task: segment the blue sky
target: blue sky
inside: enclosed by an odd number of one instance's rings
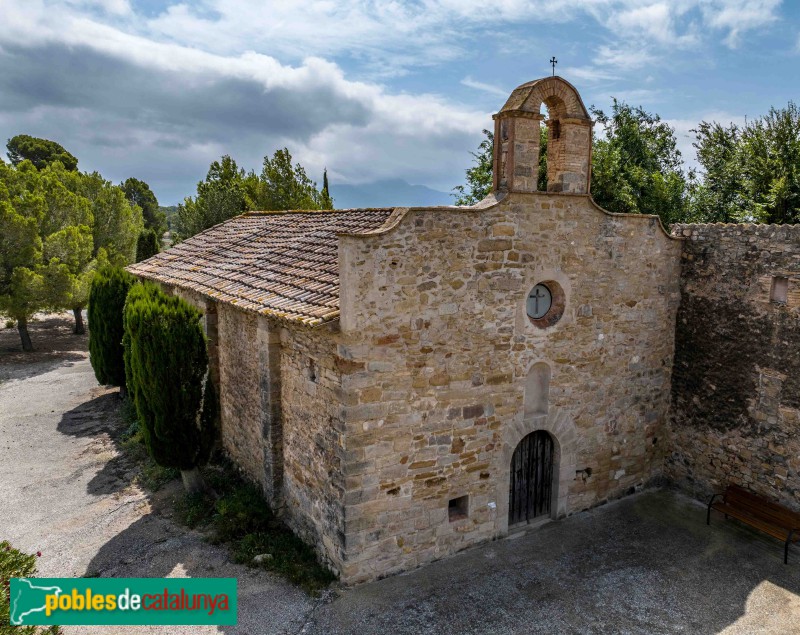
[[[694,164],[690,130],[702,119],[741,122],[798,98],[800,79],[800,3],[775,0],[517,0],[317,1],[211,0],[187,3],[153,0],[0,0],[0,138],[26,133],[58,140],[79,158],[81,170],[97,170],[115,182],[133,175],[150,183],[162,204],[173,204],[192,192],[214,158],[230,153],[244,168],[259,168],[262,157],[285,145],[318,181],[327,165],[332,187],[396,178],[446,191],[461,182],[482,132],[514,86],[550,73],[550,55],[558,57],[557,73],[576,85],[586,104],[608,109],[612,95],[656,113],[674,126],[688,165]]]

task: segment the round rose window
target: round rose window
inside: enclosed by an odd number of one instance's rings
[[[530,318],[538,320],[546,315],[552,306],[552,295],[549,288],[543,284],[538,284],[530,291],[527,301],[527,313]]]
[[[544,281],[535,285],[528,294],[526,301],[526,313],[532,324],[540,328],[547,328],[557,323],[563,315],[565,307],[566,298],[562,288],[556,281]]]

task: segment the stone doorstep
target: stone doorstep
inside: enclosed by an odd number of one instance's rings
[[[545,516],[541,517],[535,518],[529,522],[521,522],[511,526],[509,526],[508,535],[503,539],[510,540],[520,538],[528,532],[537,530],[553,521],[552,518]]]

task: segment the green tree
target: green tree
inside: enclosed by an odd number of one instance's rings
[[[771,108],[768,114],[739,126],[732,124],[726,127],[716,122],[701,122],[694,131],[696,138],[694,144],[700,166],[700,179],[692,178],[690,191],[692,215],[695,220],[702,222],[741,222],[800,223],[800,110],[792,101],[783,109]]]
[[[16,166],[24,160],[29,160],[36,168],[42,169],[58,160],[67,170],[73,171],[77,170],[78,160],[62,146],[56,142],[27,135],[17,135],[7,141],[7,155],[12,164]]]
[[[127,384],[137,409],[145,443],[155,462],[162,466],[180,469],[185,487],[190,494],[198,493],[205,488],[198,468],[208,460],[215,436],[214,421],[215,408],[213,386],[209,377],[206,339],[200,323],[201,313],[180,298],[165,295],[154,284],[136,284],[129,292],[124,309],[124,358]]]
[[[461,206],[468,206],[476,204],[491,193],[493,182],[493,132],[483,129],[484,138],[479,145],[478,152],[471,152],[474,165],[466,170],[466,185],[459,185],[453,188],[454,192],[455,204]]]
[[[153,229],[146,229],[141,232],[137,243],[136,262],[140,262],[158,253],[159,253],[159,237]]]
[[[90,361],[99,384],[119,386],[124,396],[126,388],[123,343],[123,313],[127,294],[135,282],[135,278],[119,267],[106,266],[98,270],[93,279],[89,296],[88,315],[90,329],[89,342]]]
[[[691,215],[692,219],[699,222],[738,222],[746,219],[747,200],[740,162],[741,131],[735,124],[725,127],[717,123],[702,121],[694,131],[696,137],[693,145],[697,152],[697,160],[701,167],[702,181],[698,180],[694,173],[690,173],[689,187]]]
[[[74,311],[74,334],[85,334],[82,313],[88,301],[91,282],[97,265],[97,260],[92,257],[93,240],[91,230],[88,226],[68,226],[47,236],[43,244],[43,254],[46,265],[43,270],[46,286],[50,291],[52,300],[49,308],[58,309],[65,307]],[[105,252],[101,251],[101,260],[105,261]]]
[[[164,214],[168,230],[172,231],[173,227],[173,219],[177,212],[178,208],[177,204],[172,206],[160,206],[159,209],[162,214]]]
[[[133,178],[128,178],[121,186],[126,198],[132,206],[137,206],[141,207],[145,228],[154,230],[160,238],[167,229],[166,216],[160,208],[156,197],[146,182]]]
[[[546,192],[548,187],[547,168],[548,129],[543,123],[540,127],[540,144],[539,167],[537,186],[538,190],[542,192]]]
[[[771,108],[768,114],[747,124],[741,133],[741,161],[744,189],[755,219],[767,223],[800,223],[800,108],[792,102],[785,108],[779,109]]]
[[[321,192],[316,188],[316,184],[307,175],[303,166],[298,163],[292,166],[292,157],[287,148],[276,150],[272,158],[265,157],[257,191],[253,202],[256,209],[267,210],[300,210],[329,209],[333,207],[329,195],[326,199]]]
[[[32,351],[33,347],[27,327],[28,319],[45,304],[45,285],[42,273],[43,247],[40,231],[40,226],[45,215],[46,206],[43,196],[34,189],[39,174],[30,162],[25,161],[16,169],[0,162],[0,312],[16,321],[23,351]]]
[[[328,180],[327,170],[325,167],[323,175],[323,185],[322,189],[320,193],[320,205],[321,209],[333,209],[334,205],[334,201],[330,195]]]
[[[196,198],[188,197],[179,205],[177,212],[173,218],[173,242],[185,239],[250,209],[245,184],[245,173],[230,156],[226,155],[219,161],[215,161],[211,164],[205,180],[198,183]]]
[[[57,161],[39,171],[39,188],[44,198],[47,209],[40,227],[40,235],[43,241],[43,272],[46,298],[43,308],[54,310],[66,308],[74,312],[74,334],[84,334],[83,311],[87,304],[91,281],[99,260],[101,265],[106,261],[107,251],[103,248],[95,249],[96,218],[93,212],[96,208],[85,195],[86,181],[90,176],[67,170]]]
[[[211,164],[205,180],[198,183],[196,197],[187,197],[172,218],[173,244],[249,210],[332,209],[333,199],[316,189],[316,184],[308,178],[304,169],[299,163],[292,166],[292,158],[287,148],[275,152],[273,158],[265,157],[262,173],[258,175],[254,172],[245,173],[230,156],[226,155]]]
[[[91,228],[94,223],[94,219],[90,202],[81,191],[82,177],[80,173],[67,170],[60,162],[55,162],[38,171],[38,179],[30,181],[35,183],[35,187],[43,195],[46,206],[46,211],[40,227],[40,233],[43,238],[70,226],[81,226]]]
[[[93,238],[93,255],[97,255],[101,249],[106,251],[110,263],[121,266],[135,262],[137,243],[144,224],[141,208],[129,202],[123,190],[102,177],[98,172],[82,174],[76,187],[80,194],[88,200],[93,218],[92,232]]]
[[[133,263],[137,239],[142,226],[141,209],[129,204],[120,188],[112,185],[98,174],[84,174],[66,169],[58,159],[38,170],[30,161],[24,160],[15,165],[0,164],[0,180],[3,184],[3,228],[0,282],[0,311],[16,320],[24,350],[33,349],[26,324],[35,311],[72,309],[75,319],[74,333],[81,334],[85,332],[82,313],[87,304],[91,280],[96,269],[110,259],[117,264]],[[31,238],[35,226],[36,239]]]
[[[682,172],[682,160],[673,129],[656,115],[650,114],[639,107],[635,108],[614,99],[611,114],[592,108],[592,114],[605,129],[604,137],[594,139],[591,193],[597,203],[612,212],[658,214],[666,226],[687,219],[686,180]]]

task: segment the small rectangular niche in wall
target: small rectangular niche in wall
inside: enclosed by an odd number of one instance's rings
[[[317,364],[313,359],[309,358],[308,363],[308,370],[307,368],[308,375],[308,379],[314,383],[318,383],[319,379],[319,373],[318,369]]]
[[[465,495],[460,497],[450,500],[448,504],[448,517],[450,522],[452,522],[468,518],[469,495]]]
[[[788,278],[783,276],[773,276],[770,295],[770,301],[775,303],[786,304],[788,297]]]

